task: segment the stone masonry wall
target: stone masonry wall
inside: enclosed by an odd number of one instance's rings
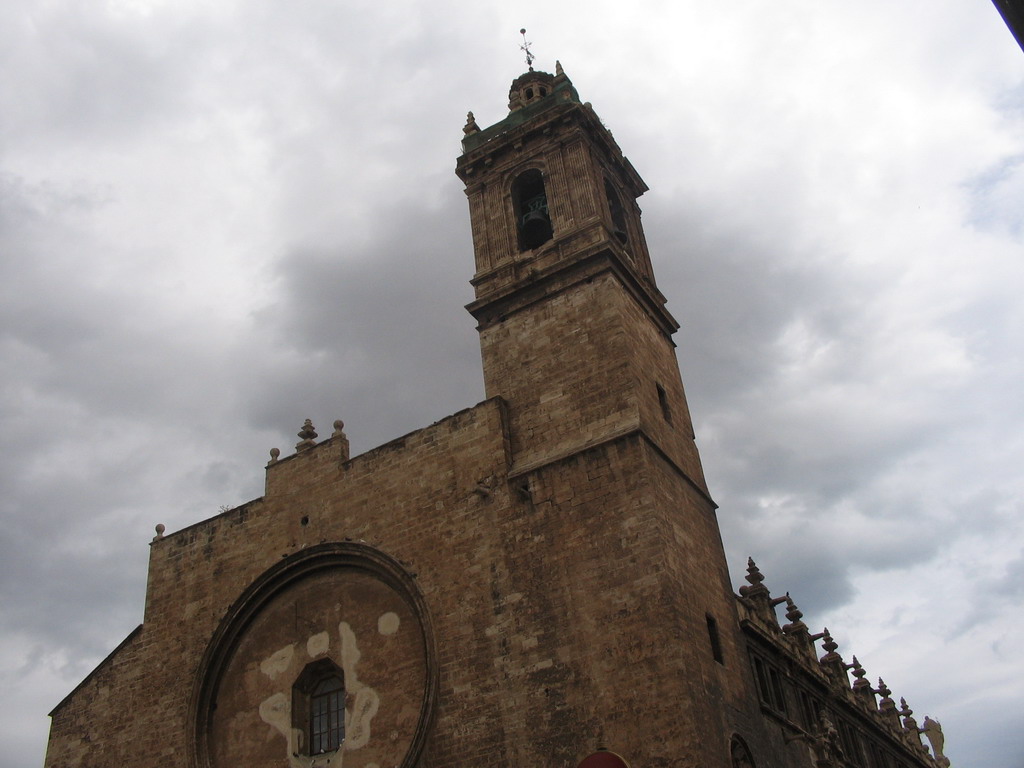
[[[331,440],[269,467],[267,496],[154,542],[146,620],[137,637],[57,710],[47,766],[182,765],[198,665],[224,614],[245,588],[288,555],[326,541],[363,540],[405,564],[415,575],[433,620],[439,677],[438,706],[422,764],[431,768],[531,764],[570,766],[601,745],[629,755],[635,766],[721,765],[730,724],[714,714],[721,700],[743,700],[733,665],[718,672],[701,625],[705,611],[714,610],[728,627],[715,546],[704,546],[713,523],[708,504],[640,435],[619,439],[510,478],[503,403],[492,400],[342,464]],[[260,704],[235,695],[223,705],[252,710]],[[680,596],[687,588],[709,596],[691,605]],[[717,675],[719,693],[708,700],[709,679]],[[270,766],[254,749],[248,765]],[[248,654],[257,660],[279,649],[268,647]],[[726,633],[726,654],[737,654],[734,638]],[[306,643],[308,631],[297,628],[294,641]],[[288,639],[275,628],[274,646]],[[219,722],[231,722],[231,713],[218,712]],[[281,738],[268,724],[266,739]],[[691,571],[689,587],[680,577]]]
[[[130,764],[179,766],[190,747],[184,743],[198,664],[221,618],[243,590],[269,568],[289,554],[325,541],[363,540],[403,562],[418,575],[441,634],[449,640],[438,650],[442,680],[462,668],[468,648],[481,654],[478,632],[487,604],[464,600],[468,589],[478,593],[494,550],[500,548],[490,510],[500,508],[507,494],[495,480],[508,464],[501,402],[489,401],[340,465],[330,440],[269,467],[267,496],[153,542],[145,621],[137,639],[113,658],[55,711],[46,766]],[[487,497],[477,493],[478,484],[495,486]],[[490,652],[478,664],[491,665]],[[475,704],[486,711],[486,696]]]

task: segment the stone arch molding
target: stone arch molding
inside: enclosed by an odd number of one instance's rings
[[[319,544],[292,555],[266,571],[241,594],[221,621],[204,654],[192,690],[189,721],[190,768],[225,768],[242,764],[312,768],[323,766],[352,768],[413,767],[421,755],[437,702],[438,668],[430,618],[424,599],[412,575],[395,559],[370,545],[353,542]],[[338,669],[345,686],[344,740],[338,750],[311,755],[301,699],[310,669],[326,665]]]
[[[730,741],[730,755],[732,768],[756,768],[752,755],[746,743],[738,734],[734,734]]]

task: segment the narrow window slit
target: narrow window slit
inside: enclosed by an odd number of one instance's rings
[[[706,614],[707,628],[713,657],[715,661],[724,666],[724,659],[716,620],[710,614]]]
[[[658,398],[664,420],[669,424],[673,423],[672,415],[668,400],[666,391],[660,384],[656,383]]]

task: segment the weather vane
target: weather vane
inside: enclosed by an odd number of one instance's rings
[[[535,58],[530,49],[531,43],[526,40],[526,29],[521,27],[520,33],[523,37],[523,45],[520,46],[521,50],[525,52],[526,56],[526,62],[530,71],[533,70],[532,64]]]

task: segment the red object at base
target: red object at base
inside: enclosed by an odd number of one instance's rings
[[[579,763],[578,768],[630,768],[623,758],[612,752],[604,750],[600,750],[592,754],[585,758]]]

